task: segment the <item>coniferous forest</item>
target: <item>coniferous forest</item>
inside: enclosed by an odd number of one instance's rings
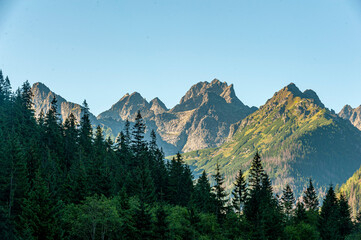
[[[262,166],[262,157],[256,151],[249,172],[245,178],[246,169],[240,169],[231,194],[225,190],[223,176],[217,163],[214,175],[210,176],[204,171],[198,179],[193,178],[191,169],[183,162],[181,154],[177,154],[171,161],[165,160],[162,150],[158,148],[154,131],[150,142],[144,139],[146,126],[139,111],[133,126],[127,123],[124,131],[119,134],[115,142],[105,138],[99,125],[94,131],[89,119],[89,111],[87,103],[83,102],[83,115],[79,123],[72,114],[62,124],[57,111],[57,99],[53,99],[50,110],[36,118],[32,109],[32,96],[30,83],[25,82],[19,90],[12,91],[9,79],[0,73],[0,239],[217,239],[361,239],[361,217],[352,220],[349,206],[346,197],[337,193],[331,184],[324,199],[319,199],[310,178],[308,186],[301,197],[296,199],[290,186],[286,186],[281,196],[275,195],[269,178]]]

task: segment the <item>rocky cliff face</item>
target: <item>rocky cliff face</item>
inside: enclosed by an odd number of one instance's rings
[[[51,91],[48,87],[43,84],[38,82],[33,85],[32,88],[34,108],[35,112],[35,116],[39,116],[40,112],[43,111],[44,115],[47,113],[50,108],[52,100],[53,100],[54,96],[56,97],[58,106],[57,110],[60,115],[61,120],[64,121],[72,112],[75,117],[79,123],[83,113],[83,109],[81,105],[74,103],[66,101],[65,99]],[[90,114],[90,119],[93,124],[99,124],[96,118],[93,114]]]
[[[167,155],[173,154],[177,152],[184,152],[218,146],[224,142],[229,134],[230,126],[244,118],[257,109],[256,107],[251,108],[243,104],[236,96],[232,85],[215,79],[211,82],[200,82],[191,87],[176,106],[169,110],[159,98],[155,98],[149,102],[136,92],[124,96],[109,109],[98,115],[97,119],[91,113],[91,120],[93,125],[102,125],[106,136],[116,137],[123,128],[126,118],[132,123],[138,110],[140,111],[146,124],[146,138],[152,129],[156,130],[158,137],[158,143],[164,150]],[[44,84],[36,83],[32,89],[34,96],[34,104],[36,115],[38,115],[42,109],[45,114],[50,107],[51,101],[55,95],[58,102],[58,111],[64,120],[72,113],[80,120],[82,112],[82,108],[80,105],[66,101],[65,99],[51,91]]]
[[[108,110],[102,113],[98,117],[99,122],[107,118],[118,120],[124,120],[128,118],[131,122],[133,120],[136,112],[140,110],[143,117],[146,122],[149,129],[155,129],[163,142],[167,143],[169,146],[162,146],[166,153],[174,153],[174,148],[177,151],[184,152],[218,146],[224,142],[229,133],[230,125],[244,118],[257,108],[251,108],[243,104],[236,96],[232,85],[214,79],[211,83],[207,82],[201,82],[196,84],[186,93],[175,107],[169,110],[160,99],[156,98],[149,103],[138,93],[128,94],[122,98]],[[172,151],[167,150],[172,146]]]
[[[353,108],[349,105],[345,105],[338,115],[342,118],[345,119],[350,120],[351,123],[360,130],[361,130],[361,104],[359,107],[355,108]]]

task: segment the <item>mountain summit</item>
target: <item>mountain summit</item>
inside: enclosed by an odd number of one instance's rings
[[[140,111],[146,124],[146,137],[149,137],[150,130],[154,129],[158,137],[158,143],[163,149],[167,155],[174,154],[177,152],[184,152],[218,146],[224,142],[229,134],[230,126],[246,117],[258,108],[253,107],[251,108],[243,104],[237,97],[234,91],[233,86],[215,79],[211,82],[199,82],[191,87],[176,106],[169,110],[163,102],[157,97],[149,102],[137,92],[125,95],[108,109],[97,116],[97,118],[91,114],[91,119],[93,126],[98,125],[102,126],[106,137],[110,136],[114,139],[123,128],[126,118],[132,123],[138,110]],[[34,95],[35,111],[38,115],[42,109],[46,113],[50,107],[51,101],[55,95],[58,101],[58,110],[64,120],[72,113],[80,120],[82,109],[80,105],[66,101],[65,99],[54,93],[44,85],[40,83],[35,83],[32,88]]]
[[[60,115],[61,120],[64,121],[72,112],[75,117],[79,123],[83,113],[83,107],[80,105],[75,103],[69,102],[67,100],[53,92],[45,85],[42,83],[38,82],[33,85],[31,89],[33,96],[32,100],[34,104],[35,116],[39,116],[40,112],[43,111],[44,116],[50,108],[54,95],[57,101],[57,111]],[[99,124],[95,116],[90,113],[90,120],[95,124]]]
[[[198,171],[213,172],[217,159],[226,174],[229,182],[232,182],[235,174],[241,168],[245,171],[249,168],[250,162],[257,150],[263,158],[265,168],[275,184],[275,190],[280,192],[286,183],[299,187],[296,191],[300,192],[305,181],[308,177],[312,177],[320,186],[325,186],[331,182],[335,184],[344,182],[359,166],[361,161],[361,133],[347,121],[342,119],[327,109],[312,90],[300,91],[295,84],[290,84],[278,92],[255,112],[231,127],[230,140],[215,149],[207,149],[183,154],[188,163],[194,165]]]
[[[128,119],[133,121],[138,110],[140,111],[143,117],[144,118],[148,118],[155,114],[150,112],[150,109],[151,105],[137,92],[133,92],[133,93],[129,95],[128,93],[125,95],[116,103],[108,110],[102,113],[98,116],[98,119],[107,118],[112,118],[115,120],[124,120]]]
[[[345,119],[350,120],[351,123],[360,130],[361,130],[361,104],[359,107],[355,108],[353,108],[349,105],[345,105],[338,115],[342,118]]]

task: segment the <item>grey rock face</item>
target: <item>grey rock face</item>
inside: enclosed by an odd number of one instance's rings
[[[78,104],[66,101],[65,99],[51,91],[48,87],[43,84],[38,82],[33,85],[32,88],[34,108],[35,112],[35,115],[37,118],[42,110],[44,115],[47,113],[50,108],[53,99],[55,95],[56,98],[58,107],[57,106],[57,111],[60,115],[61,120],[64,122],[68,116],[72,113],[75,117],[78,123],[79,123],[83,113],[83,107]],[[99,124],[95,116],[90,113],[90,119],[93,124]]]
[[[115,138],[124,127],[125,120],[133,121],[138,110],[140,111],[146,124],[146,138],[153,128],[156,132],[158,137],[158,143],[163,149],[166,155],[175,154],[177,151],[184,152],[218,146],[224,142],[229,134],[231,125],[243,119],[258,108],[253,107],[251,108],[243,104],[236,96],[232,85],[215,79],[211,82],[200,82],[192,86],[176,106],[169,110],[159,98],[155,98],[149,102],[136,92],[124,96],[109,109],[98,115],[97,119],[91,113],[91,120],[93,125],[100,125],[104,128],[105,135]],[[45,114],[50,107],[51,101],[54,95],[57,97],[59,106],[58,111],[62,116],[63,121],[72,112],[79,121],[82,113],[82,107],[77,104],[69,102],[52,92],[44,85],[40,83],[35,83],[32,89],[34,95],[35,111],[37,115],[43,110]]]
[[[360,130],[361,130],[361,104],[359,107],[355,108],[353,108],[349,105],[345,105],[342,110],[338,114],[341,118],[349,120],[352,124]]]

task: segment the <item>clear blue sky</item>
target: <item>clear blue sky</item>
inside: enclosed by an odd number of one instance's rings
[[[0,69],[9,76],[14,89],[27,79],[32,83],[40,81],[68,100],[79,103],[87,99],[92,112],[97,114],[107,109],[127,92],[139,91],[148,101],[157,96],[169,107],[173,107],[190,87],[200,81],[210,81],[214,78],[234,84],[237,96],[247,105],[260,106],[277,91],[292,81],[302,90],[310,88],[316,91],[326,106],[338,111],[347,103],[354,107],[361,105],[361,5],[359,0],[261,1],[236,1],[166,0],[161,1],[81,0],[56,1],[44,0],[0,0]]]

